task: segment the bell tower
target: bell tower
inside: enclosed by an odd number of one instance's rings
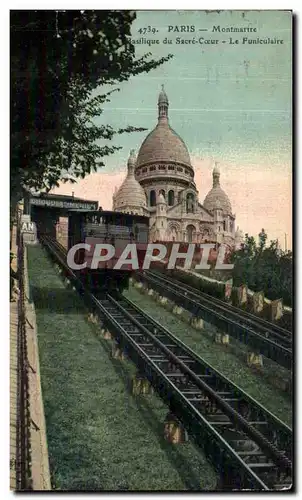
[[[167,123],[168,121],[168,111],[169,103],[167,95],[164,89],[164,85],[162,85],[162,89],[159,95],[158,100],[158,120],[159,124],[162,123]]]

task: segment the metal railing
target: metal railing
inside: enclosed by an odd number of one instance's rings
[[[25,299],[24,274],[24,247],[22,235],[20,229],[20,221],[18,221],[18,270],[19,284],[18,319],[17,342],[17,432],[16,455],[16,490],[23,491],[32,489],[31,472],[31,457],[30,434],[30,427],[29,392],[28,365],[27,349],[26,326]]]

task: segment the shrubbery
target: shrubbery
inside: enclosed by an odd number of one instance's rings
[[[229,257],[229,261],[235,264],[232,274],[234,288],[245,283],[253,292],[263,291],[265,296],[271,300],[283,298],[283,304],[292,307],[292,253],[279,250],[277,241],[271,241],[269,246],[266,246],[267,236],[263,229],[259,235],[259,241],[258,246],[254,237],[249,237],[246,233],[245,240],[240,249],[233,252]],[[163,271],[180,281],[208,294],[221,299],[225,298],[225,283],[213,283],[178,269],[167,271]]]
[[[273,300],[282,298],[285,305],[292,306],[292,252],[284,252],[278,248],[278,241],[271,241],[269,247],[266,246],[267,235],[263,229],[259,235],[259,245],[252,236],[245,235],[245,241],[242,245],[240,250],[235,251],[231,256],[231,260],[234,264],[233,275],[233,285],[238,286],[242,284],[247,284],[249,288],[254,291],[263,291],[265,296],[269,299]]]
[[[209,282],[204,279],[200,278],[181,270],[177,269],[175,270],[168,271],[169,274],[176,279],[199,290],[212,296],[220,299],[224,299],[225,293],[225,284],[221,283]]]

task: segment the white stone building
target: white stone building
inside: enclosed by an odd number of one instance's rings
[[[229,198],[220,185],[220,173],[216,163],[213,172],[213,186],[202,204],[198,201],[198,193],[194,180],[194,172],[186,145],[169,124],[168,111],[169,104],[167,96],[163,88],[158,97],[158,124],[148,135],[142,144],[136,159],[132,150],[128,162],[128,173],[121,187],[113,194],[113,210],[150,216],[150,241],[168,241],[204,243],[208,242],[223,243],[233,246],[240,243],[242,239],[242,233],[237,229],[235,233],[235,219]]]

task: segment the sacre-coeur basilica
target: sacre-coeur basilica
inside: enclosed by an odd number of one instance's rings
[[[170,126],[168,113],[169,103],[167,95],[163,88],[158,97],[158,122],[156,127],[147,135],[140,148],[136,159],[133,149],[128,160],[126,177],[119,189],[113,194],[113,211],[150,216],[150,241],[167,241],[201,243],[222,243],[232,247],[240,245],[242,241],[242,232],[235,225],[235,218],[229,198],[220,185],[220,172],[216,163],[213,169],[213,185],[202,203],[198,200],[198,193],[194,180],[194,171],[188,150],[183,140]]]

